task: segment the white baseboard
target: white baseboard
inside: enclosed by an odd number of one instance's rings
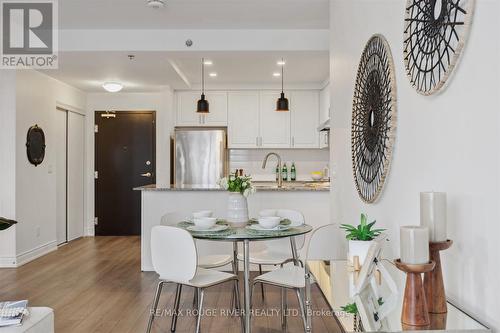
[[[16,257],[16,266],[14,267],[18,267],[23,265],[42,256],[51,252],[57,249],[57,241],[55,240],[44,244],[20,254]]]
[[[16,260],[16,258],[14,257],[0,257],[0,268],[13,268],[17,267]]]

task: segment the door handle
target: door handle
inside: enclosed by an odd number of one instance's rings
[[[142,177],[148,177],[148,178],[152,177],[152,173],[148,172],[146,173],[141,174]]]

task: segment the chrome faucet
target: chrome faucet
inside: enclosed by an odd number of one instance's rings
[[[265,157],[263,161],[262,168],[263,169],[267,168],[266,167],[267,162],[268,158],[272,155],[276,156],[276,157],[278,161],[278,177],[277,184],[278,188],[281,188],[283,183],[282,178],[282,169],[281,158],[277,153],[271,152],[265,156]]]

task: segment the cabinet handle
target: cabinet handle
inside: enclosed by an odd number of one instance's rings
[[[295,140],[293,135],[292,137],[292,147],[296,146],[295,145]]]
[[[256,145],[258,148],[259,144],[259,137],[256,137]]]

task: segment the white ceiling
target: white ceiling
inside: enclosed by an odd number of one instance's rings
[[[201,78],[201,56],[213,61],[213,65],[206,67],[206,85],[209,90],[211,86],[229,88],[247,85],[259,87],[279,86],[281,77],[273,77],[273,72],[280,72],[280,67],[275,63],[282,57],[286,59],[285,74],[285,85],[294,86],[313,84],[320,84],[329,77],[329,57],[327,51],[245,52],[189,52],[141,52],[135,53],[135,60],[129,60],[126,52],[60,52],[59,57],[59,70],[43,70],[45,74],[85,91],[92,92],[102,92],[102,83],[106,81],[118,81],[124,84],[124,92],[143,92],[158,91],[168,86],[177,89],[184,89],[191,88],[184,82],[183,77],[195,88],[199,85]],[[219,75],[215,78],[207,76],[211,72],[215,72]]]
[[[61,29],[327,29],[329,25],[329,0],[166,0],[166,7],[159,9],[147,8],[145,0],[60,0],[59,5],[59,24]]]

